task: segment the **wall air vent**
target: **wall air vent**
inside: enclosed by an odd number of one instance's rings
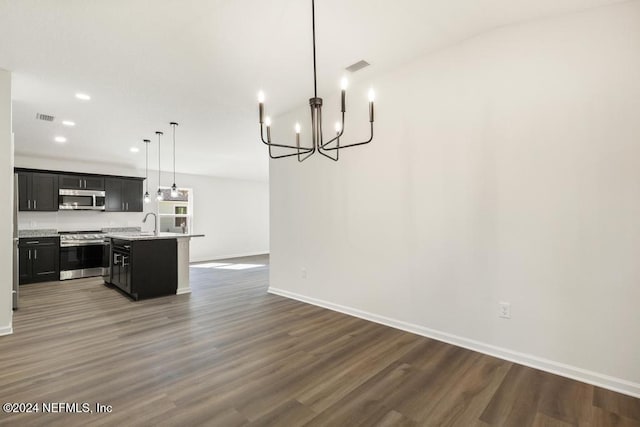
[[[54,116],[45,114],[37,113],[36,115],[36,119],[38,120],[42,120],[50,122],[54,121],[55,117]]]
[[[346,70],[352,73],[360,70],[370,65],[367,61],[361,60],[357,62],[347,67],[346,66]]]

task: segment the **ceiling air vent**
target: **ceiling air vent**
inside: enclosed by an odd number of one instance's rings
[[[361,60],[357,62],[347,67],[346,66],[346,70],[352,73],[360,70],[370,65],[367,61]]]
[[[36,115],[36,119],[50,122],[54,121],[55,117],[54,116],[40,113],[37,113]]]

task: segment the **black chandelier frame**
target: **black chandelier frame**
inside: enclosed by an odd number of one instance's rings
[[[269,122],[265,123],[264,108],[264,100],[259,98],[259,113],[260,135],[262,143],[268,146],[270,159],[276,159],[297,156],[298,161],[302,162],[310,157],[316,152],[334,161],[339,161],[339,150],[367,144],[373,140],[374,106],[373,98],[369,100],[369,111],[370,137],[365,141],[343,145],[340,144],[340,139],[344,133],[345,125],[346,99],[346,87],[341,88],[341,120],[339,128],[333,138],[325,143],[322,128],[322,110],[323,100],[317,94],[316,47],[315,20],[315,0],[312,1],[313,59],[314,91],[314,97],[309,99],[311,113],[312,133],[312,142],[311,147],[300,146],[300,128],[296,128],[296,145],[290,145],[271,142],[271,128]],[[296,150],[293,153],[274,155],[272,151],[272,147]],[[265,126],[266,128],[266,141],[265,138]]]

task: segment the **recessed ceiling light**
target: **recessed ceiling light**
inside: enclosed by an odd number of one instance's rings
[[[66,138],[62,136],[56,136],[54,139],[54,141],[59,143],[63,143],[67,142],[67,138]]]
[[[75,122],[66,120],[61,122],[63,123],[62,124],[66,126],[72,127],[75,126]]]
[[[130,152],[135,153],[139,152],[139,148],[137,147],[131,147],[130,150]]]
[[[88,95],[83,93],[77,93],[76,92],[75,97],[81,100],[89,100],[92,98]]]

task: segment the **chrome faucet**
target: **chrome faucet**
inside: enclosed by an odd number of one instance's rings
[[[147,218],[151,215],[155,216],[154,217],[154,235],[158,236],[157,227],[157,216],[155,213],[151,212],[150,212],[146,214],[142,222],[146,224]]]

